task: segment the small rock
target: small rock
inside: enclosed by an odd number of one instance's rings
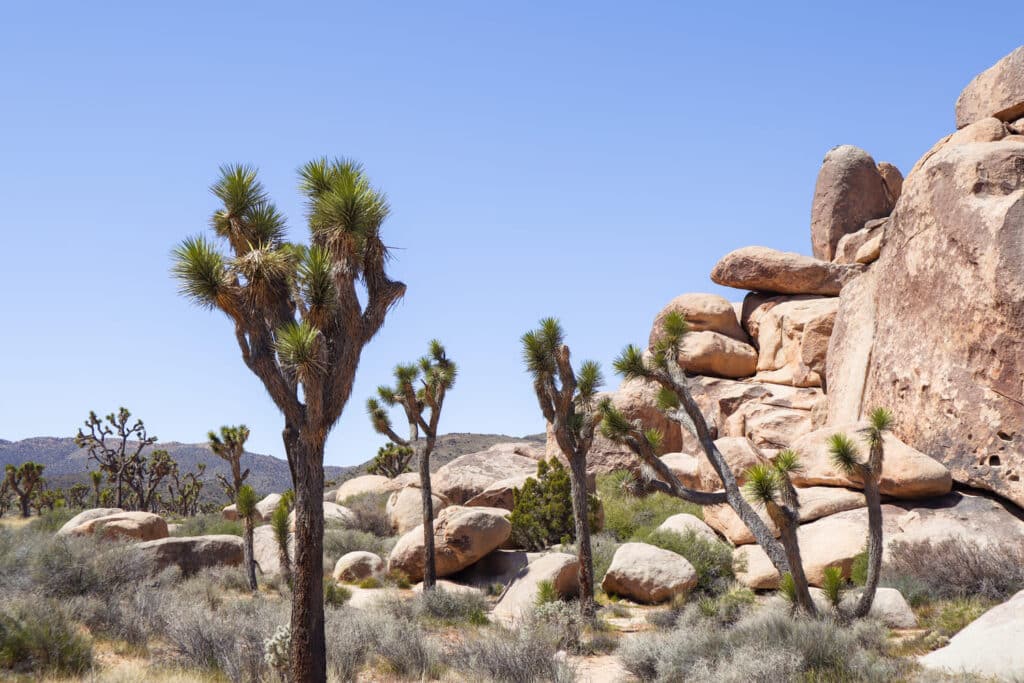
[[[602,581],[602,588],[608,593],[628,598],[640,603],[657,603],[689,591],[697,584],[698,578],[696,571],[686,559],[676,553],[644,543],[625,543],[616,550],[609,568]]]
[[[717,284],[741,289],[788,294],[814,294],[826,296],[837,296],[844,286],[859,276],[863,271],[864,266],[857,264],[836,264],[790,252],[783,252],[765,247],[753,246],[739,249],[724,256],[712,270],[711,279]]]
[[[373,553],[366,551],[352,551],[340,557],[336,563],[332,573],[332,578],[337,582],[347,582],[354,583],[372,577],[377,577],[383,574],[385,570],[385,563],[380,557]]]

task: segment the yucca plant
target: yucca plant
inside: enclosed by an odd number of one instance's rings
[[[288,587],[293,587],[293,575],[290,548],[291,534],[291,524],[289,519],[295,495],[291,489],[284,493],[271,515],[270,524],[278,551],[279,564],[283,580]]]
[[[773,463],[757,463],[747,470],[743,491],[746,498],[756,505],[763,506],[772,521],[779,530],[781,543],[785,552],[796,601],[799,608],[809,615],[814,615],[816,611],[809,589],[802,562],[797,532],[799,525],[799,503],[796,492],[791,480],[791,475],[800,471],[801,467],[797,454],[790,449],[778,453]]]
[[[570,484],[579,566],[581,614],[588,619],[595,614],[593,560],[590,533],[586,462],[600,418],[596,397],[597,389],[604,383],[599,365],[593,361],[582,361],[577,372],[573,369],[570,358],[570,349],[564,340],[564,331],[556,318],[541,319],[538,328],[527,332],[521,338],[524,363],[533,380],[533,386],[542,414],[550,425],[559,448],[569,463]]]
[[[823,577],[822,588],[828,601],[834,608],[838,608],[840,604],[845,583],[842,568],[836,566],[826,567],[823,571]]]
[[[221,426],[219,435],[212,431],[208,432],[208,444],[213,453],[228,463],[230,467],[232,478],[230,482],[223,474],[217,473],[217,479],[225,493],[229,502],[234,502],[237,494],[250,472],[248,468],[242,471],[241,466],[241,459],[244,453],[245,444],[250,434],[249,428],[245,425]]]
[[[34,492],[37,487],[42,487],[44,482],[42,474],[46,466],[32,461],[24,461],[19,467],[9,463],[5,468],[5,479],[8,486],[18,499],[23,519],[30,517],[30,510]]]
[[[238,515],[243,520],[244,528],[243,542],[244,556],[243,562],[250,590],[256,591],[258,586],[256,581],[254,550],[254,520],[258,498],[252,487],[244,484],[237,491],[235,497],[235,503]]]
[[[869,530],[868,535],[868,561],[866,581],[859,599],[852,612],[852,617],[859,618],[866,616],[870,611],[880,578],[882,558],[884,547],[880,484],[884,460],[884,435],[891,427],[893,419],[891,411],[880,406],[870,413],[867,427],[863,430],[869,449],[868,461],[862,461],[857,444],[850,437],[840,432],[829,438],[829,450],[834,466],[848,475],[861,480],[863,484],[868,513]]]
[[[441,342],[435,339],[430,342],[428,353],[413,364],[399,365],[394,370],[395,386],[378,386],[378,398],[367,399],[367,410],[374,428],[400,447],[418,452],[418,469],[420,481],[424,542],[424,566],[423,587],[425,591],[433,590],[436,583],[436,568],[434,551],[433,505],[429,461],[438,433],[438,424],[447,393],[454,385],[458,368],[448,356]],[[394,430],[386,407],[401,406],[408,422],[409,438],[403,438]]]
[[[392,479],[411,470],[409,465],[415,454],[415,450],[407,446],[401,446],[392,442],[388,442],[379,448],[373,460],[367,468],[367,473],[383,476]]]
[[[103,472],[99,470],[92,470],[89,474],[94,493],[94,502],[93,507],[100,508],[100,488],[103,478]]]
[[[276,208],[250,165],[225,165],[211,189],[221,204],[210,219],[215,239],[194,235],[174,249],[172,275],[179,281],[181,294],[202,307],[218,310],[227,315],[244,363],[257,376],[284,417],[283,441],[296,493],[295,569],[291,619],[291,679],[316,682],[326,680],[323,598],[323,461],[325,440],[348,402],[362,349],[379,332],[391,307],[404,295],[406,285],[388,278],[388,250],[381,236],[381,226],[390,211],[385,194],[373,186],[361,165],[350,160],[321,158],[304,165],[299,172],[299,189],[305,198],[309,244],[288,244],[284,217]]]

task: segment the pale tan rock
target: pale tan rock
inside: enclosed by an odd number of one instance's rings
[[[881,162],[877,165],[877,169],[882,178],[889,199],[892,206],[894,206],[902,193],[903,175],[895,165],[888,162]]]
[[[713,542],[719,542],[719,539],[714,530],[706,523],[692,514],[684,513],[669,516],[657,529],[656,531],[672,533],[682,536],[686,536],[690,531],[703,539]]]
[[[887,550],[892,541],[897,540],[912,543],[929,542],[935,544],[948,540],[960,541],[985,546],[1024,547],[1024,523],[1006,503],[989,497],[961,492],[953,492],[942,497],[925,500],[915,507],[913,503],[904,502],[900,505],[906,509],[906,513],[895,518],[896,529],[886,541]]]
[[[322,502],[325,526],[336,526],[351,527],[355,525],[356,521],[356,514],[350,509],[332,502]],[[294,534],[296,522],[296,513],[293,509],[288,516],[289,528]]]
[[[844,235],[838,242],[834,262],[839,263],[855,263],[857,254],[865,244],[879,238],[879,244],[884,236],[885,226],[890,219],[886,218],[867,222],[861,230]]]
[[[859,276],[863,271],[863,266],[858,264],[836,264],[791,252],[782,252],[765,247],[753,246],[739,249],[724,256],[712,270],[711,279],[718,284],[735,288],[784,294],[814,294],[828,296],[837,296],[844,286]]]
[[[344,505],[349,498],[365,494],[386,495],[403,488],[406,484],[397,478],[393,479],[380,475],[360,475],[342,483],[336,494],[335,502]]]
[[[435,584],[435,590],[443,591],[449,593],[465,595],[474,595],[483,596],[484,592],[479,588],[472,586],[466,585],[443,579],[438,579]],[[423,593],[423,583],[419,582],[412,586],[411,590],[416,593]]]
[[[161,517],[153,513],[138,511],[127,511],[90,519],[71,530],[70,534],[77,536],[93,535],[97,529],[101,529],[101,538],[106,539],[122,539],[144,541],[148,541],[167,538],[169,534],[166,521]]]
[[[733,305],[723,297],[711,294],[688,293],[678,296],[668,303],[656,316],[649,337],[649,347],[653,347],[657,339],[662,336],[664,319],[671,312],[681,313],[685,318],[692,332],[710,331],[719,333],[744,343],[750,342],[747,336],[740,326]]]
[[[755,373],[757,361],[757,354],[753,347],[719,333],[710,331],[686,333],[681,343],[677,360],[680,366],[687,371],[696,374],[733,378],[749,377]]]
[[[232,535],[205,535],[207,536],[163,538],[140,543],[133,547],[133,551],[150,560],[157,572],[171,566],[177,566],[187,577],[203,569],[222,566],[240,566],[243,562],[243,541],[240,537]]]
[[[617,595],[642,603],[658,603],[687,592],[696,586],[698,578],[696,571],[686,559],[676,553],[644,543],[625,543],[616,550],[609,568],[602,580],[602,587],[606,593]]]
[[[451,506],[440,511],[434,521],[435,563],[438,577],[447,576],[467,567],[502,545],[511,533],[511,525],[507,519],[508,511],[496,508]],[[402,536],[391,552],[388,563],[389,571],[401,571],[412,581],[420,581],[423,576],[423,528],[421,524]]]
[[[863,396],[866,376],[871,357],[877,315],[875,303],[877,274],[871,271],[843,290],[829,343],[827,359],[828,424],[845,424],[859,421],[863,416]]]
[[[890,628],[899,629],[913,629],[918,627],[918,620],[912,609],[900,591],[894,588],[886,587],[877,587],[869,613],[868,618],[877,620]],[[841,608],[848,613],[852,612],[863,592],[855,589],[847,592],[841,601]]]
[[[946,646],[920,657],[918,661],[927,671],[940,671],[953,675],[962,676],[966,673],[994,680],[1018,681],[1024,672],[1024,648],[1019,647],[1024,640],[1024,591],[1020,591],[1007,601],[989,610],[954,636]]]
[[[432,478],[432,490],[446,499],[452,504],[461,505],[481,493],[497,481],[520,475],[535,475],[537,467],[537,458],[522,454],[525,447],[518,444],[497,444],[483,451],[460,456],[439,468]]]
[[[282,496],[276,493],[271,493],[257,503],[255,507],[255,515],[257,519],[264,522],[269,521],[280,503]]]
[[[958,129],[962,128],[985,117],[995,117],[1004,121],[1012,121],[1024,115],[1024,46],[1017,48],[974,78],[962,91],[956,103],[956,125]]]
[[[575,555],[564,553],[547,553],[533,560],[509,585],[492,611],[492,616],[497,620],[507,623],[515,623],[529,616],[535,607],[540,583],[544,581],[550,581],[557,594],[563,597],[570,597],[579,591],[579,563]]]
[[[236,521],[240,518],[235,503],[227,506],[222,509],[222,516],[225,520],[232,521]]]
[[[323,494],[323,500],[326,502],[336,502],[337,496],[337,489],[332,489],[328,490],[325,490]]]
[[[751,293],[747,298],[749,302],[745,307],[747,323],[755,330],[758,353],[756,381],[802,387],[821,387],[826,368],[828,346],[839,302],[835,297],[780,296],[768,297]]]
[[[742,437],[723,437],[714,442],[739,484],[745,483],[745,475],[748,469],[756,464],[769,462],[766,457],[747,439]],[[709,461],[705,456],[698,460],[698,473],[702,491],[715,491],[721,489],[723,485],[721,480]]]
[[[862,492],[835,487],[811,487],[796,489],[800,506],[799,514],[801,522],[805,523],[841,512],[861,508],[866,505]],[[750,531],[733,509],[728,503],[704,507],[703,512],[705,521],[711,528],[720,533],[736,546],[754,543],[755,539]],[[761,518],[776,537],[780,534],[764,508],[755,508]]]
[[[700,482],[698,458],[685,453],[669,453],[661,456],[661,459],[685,487],[695,488],[700,486]]]
[[[892,210],[895,203],[874,160],[866,151],[851,145],[842,145],[832,149],[826,154],[817,178],[811,210],[812,252],[815,258],[829,261],[834,258],[836,246],[842,236],[861,229],[866,221],[887,216]],[[837,292],[794,292],[833,294]]]
[[[261,525],[254,528],[254,538],[253,555],[261,575],[268,576],[280,574],[281,570],[279,548],[272,529],[270,525]],[[295,544],[294,535],[290,533],[288,549],[289,555],[294,562]]]
[[[368,578],[378,577],[384,574],[386,566],[383,560],[375,554],[367,551],[352,551],[339,558],[334,567],[331,577],[337,582],[355,583]]]
[[[89,521],[104,517],[106,517],[124,512],[122,508],[94,508],[84,510],[73,517],[60,528],[55,535],[62,536],[71,535],[75,529]]]
[[[394,532],[400,535],[405,533],[423,523],[423,490],[417,486],[408,486],[391,494],[386,504],[385,512]],[[434,515],[449,505],[448,499],[432,492],[431,498]]]
[[[947,147],[977,143],[992,142],[998,141],[1006,137],[1008,133],[1005,123],[994,117],[989,117],[977,121],[957,131],[951,136],[946,144]]]
[[[858,249],[854,257],[855,263],[867,264],[872,263],[879,258],[882,246],[884,234],[876,234]]]

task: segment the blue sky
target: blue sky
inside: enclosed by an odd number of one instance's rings
[[[321,155],[354,156],[389,195],[394,210],[383,232],[397,255],[392,272],[408,284],[408,294],[364,354],[352,400],[327,444],[328,464],[352,464],[370,457],[382,441],[370,428],[362,404],[397,362],[417,358],[431,337],[440,337],[463,370],[442,420],[442,430],[526,434],[544,429],[519,358],[518,336],[547,314],[561,317],[576,359],[595,358],[607,366],[624,343],[646,340],[652,316],[673,296],[689,291],[718,291],[737,301],[742,294],[712,286],[707,275],[720,255],[753,243],[809,253],[809,209],[817,167],[829,147],[850,142],[906,170],[954,125],[953,102],[969,79],[1019,44],[1021,10],[1006,4],[995,15],[939,3],[710,4],[694,10],[683,3],[191,3],[24,3],[6,3],[0,19],[0,225],[6,252],[0,272],[4,332],[0,337],[0,438],[72,434],[91,408],[104,413],[126,404],[163,440],[198,441],[219,424],[245,422],[251,427],[250,449],[281,456],[281,416],[242,364],[226,318],[188,305],[168,275],[169,251],[184,237],[204,230],[215,203],[207,189],[222,162],[252,162],[289,220],[294,239],[305,234],[295,172],[300,163]]]

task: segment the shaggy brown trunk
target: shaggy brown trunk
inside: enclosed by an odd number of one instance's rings
[[[811,616],[815,616],[817,611],[810,593],[807,580],[802,563],[800,550],[797,538],[796,525],[788,522],[780,527],[780,536],[786,555],[795,589],[797,605],[802,611]]]
[[[431,480],[429,466],[429,451],[425,448],[420,454],[418,466],[421,489],[424,544],[423,577],[423,591],[432,590],[436,583],[436,571],[433,514]]]
[[[24,495],[19,497],[19,501],[21,509],[21,514],[23,518],[29,518],[31,513],[30,512],[30,504],[29,495]]]
[[[863,592],[854,610],[853,617],[860,618],[866,616],[870,611],[879,582],[883,550],[883,523],[878,475],[874,472],[869,472],[864,478],[864,490],[868,513],[869,530],[868,551],[868,567],[866,581]]]
[[[593,560],[590,535],[586,464],[585,457],[569,457],[572,504],[575,521],[575,532],[578,551],[580,595],[580,609],[584,617],[591,617],[595,614]]]
[[[295,559],[293,570],[290,662],[292,683],[324,683],[326,679],[323,585],[323,514],[322,495],[324,482],[323,455],[324,439],[311,443],[304,438],[297,438],[288,453],[294,476],[296,524],[295,531]]]
[[[251,516],[245,518],[244,553],[243,560],[246,571],[248,583],[251,591],[257,591],[257,582],[255,570],[255,563],[253,546],[254,544],[254,538],[253,521]]]

